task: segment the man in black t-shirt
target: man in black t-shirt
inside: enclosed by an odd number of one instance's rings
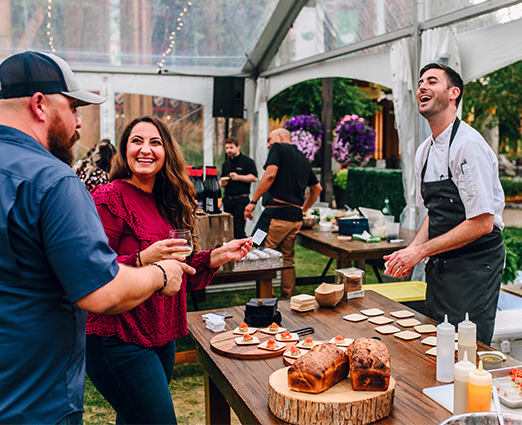
[[[242,239],[246,237],[245,230],[245,225],[244,210],[249,201],[250,187],[251,183],[257,181],[257,170],[254,161],[246,156],[240,153],[239,142],[236,137],[231,137],[224,140],[225,147],[225,151],[228,157],[222,167],[222,176],[220,180],[220,185],[225,187],[225,196],[223,200],[224,211],[232,214],[234,221],[234,239]]]
[[[309,162],[303,153],[298,150],[296,146],[291,144],[291,133],[285,129],[276,129],[269,134],[268,139],[269,154],[264,167],[265,172],[250,202],[245,208],[245,218],[253,219],[252,213],[258,201],[268,189],[273,198],[265,208],[274,208],[273,215],[265,242],[266,247],[276,249],[282,252],[284,261],[293,263],[294,253],[294,247],[296,236],[301,227],[303,214],[313,205],[322,190],[322,188],[313,172]],[[295,286],[295,270],[282,270],[282,279],[281,295],[283,299],[288,299],[294,294]],[[305,200],[305,190],[309,186],[310,191]]]

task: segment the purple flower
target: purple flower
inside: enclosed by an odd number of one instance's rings
[[[309,115],[300,115],[292,117],[285,122],[284,128],[292,132],[296,131],[301,129],[309,132],[316,139],[320,142],[322,139],[323,131],[323,127],[321,123],[317,117],[313,114]]]
[[[317,152],[320,148],[320,144],[316,140],[312,134],[307,131],[303,130],[292,131],[291,136],[292,144],[296,145],[299,150],[305,155],[310,162],[312,162]]]
[[[284,128],[290,131],[291,133],[292,144],[296,145],[300,151],[304,153],[308,160],[312,162],[316,154],[320,148],[323,132],[323,127],[321,123],[315,115],[311,114],[312,115],[303,115],[295,116],[286,121]]]
[[[349,164],[362,166],[366,165],[373,154],[375,150],[375,130],[369,126],[367,122],[356,115],[346,115],[341,120],[334,131],[335,136],[332,148],[333,158],[346,168]]]

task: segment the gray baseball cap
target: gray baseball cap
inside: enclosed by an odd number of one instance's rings
[[[45,94],[55,94],[60,93],[68,97],[78,100],[78,105],[83,106],[91,104],[100,104],[106,101],[103,97],[81,89],[77,80],[68,64],[58,56],[31,51],[14,55],[6,59],[0,66],[0,99],[5,99],[31,96],[38,92]]]

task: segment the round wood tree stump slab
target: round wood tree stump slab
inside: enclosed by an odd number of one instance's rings
[[[226,357],[245,360],[257,360],[278,357],[283,355],[284,351],[288,350],[290,346],[295,344],[295,341],[287,343],[283,343],[285,347],[277,351],[261,349],[256,345],[237,345],[234,339],[242,336],[240,335],[233,334],[233,331],[229,331],[220,334],[212,338],[210,342],[212,350]],[[276,339],[273,335],[264,334],[257,331],[255,335],[260,341],[260,343],[266,342],[270,339]]]
[[[382,392],[364,391],[353,391],[349,377],[345,379],[322,393],[316,394],[292,391],[288,386],[287,379],[288,367],[276,371],[269,377],[269,407],[272,413],[277,417],[292,424],[332,424],[363,425],[375,422],[389,415],[393,406],[395,381],[391,376],[388,389]]]

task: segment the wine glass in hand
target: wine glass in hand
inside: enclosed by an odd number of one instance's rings
[[[177,248],[183,248],[183,250],[174,252],[173,255],[185,258],[191,254],[193,250],[193,242],[192,238],[191,231],[186,229],[174,229],[169,232],[169,237],[172,239],[183,239],[187,242],[180,244],[173,245]]]

